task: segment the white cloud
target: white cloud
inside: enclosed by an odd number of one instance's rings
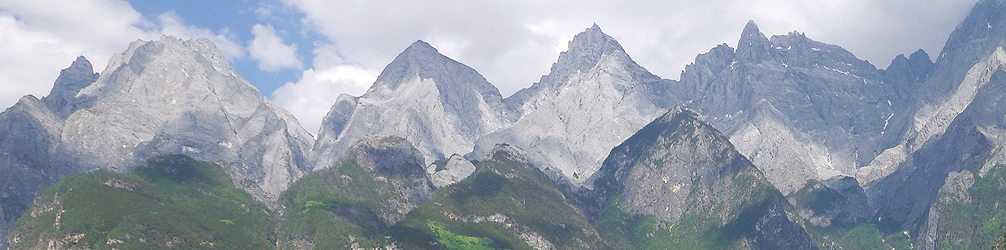
[[[297,48],[295,44],[288,45],[284,44],[282,40],[276,33],[275,29],[270,25],[255,24],[250,31],[254,36],[248,47],[249,52],[252,57],[259,61],[258,67],[262,70],[267,71],[277,71],[281,69],[288,68],[300,69],[303,65],[296,55]]]
[[[351,64],[368,69],[381,69],[417,38],[427,41],[442,53],[478,70],[506,96],[530,85],[544,75],[573,36],[597,22],[607,34],[617,39],[632,58],[652,72],[664,78],[677,79],[684,66],[692,62],[696,56],[723,42],[734,47],[746,22],[753,19],[766,35],[785,34],[796,29],[816,40],[841,46],[883,69],[895,55],[923,48],[935,56],[956,24],[962,20],[976,0],[954,1],[932,0],[769,0],[717,1],[697,0],[624,2],[616,1],[465,1],[461,0],[373,2],[314,0],[281,0],[305,14],[303,24],[330,39],[331,44],[316,46],[314,64],[315,69]],[[326,81],[313,80],[314,70],[307,70],[299,83],[290,83],[274,93],[274,99],[295,114],[312,132],[340,92],[362,93],[364,84],[336,84]],[[312,88],[325,89],[316,93]]]
[[[478,70],[506,96],[537,81],[557,58],[557,50],[565,50],[567,41],[596,21],[605,32],[619,40],[630,55],[643,66],[662,77],[676,79],[681,70],[698,55],[721,43],[734,46],[747,20],[755,20],[766,35],[785,34],[796,29],[816,40],[839,45],[883,68],[895,55],[923,48],[935,55],[957,23],[961,21],[976,0],[956,1],[930,0],[773,0],[715,1],[699,0],[626,2],[614,1],[423,1],[367,2],[312,0],[282,0],[305,13],[305,21],[337,44],[337,53],[347,62],[357,63],[369,68],[381,68],[416,39],[426,40],[446,54]]]
[[[139,38],[150,38],[156,36],[137,27],[143,23],[142,16],[123,1],[113,0],[76,1],[72,0],[56,1],[18,1],[0,0],[0,42],[0,107],[10,107],[23,95],[30,94],[40,97],[47,95],[61,69],[67,67],[78,55],[85,55],[92,63],[98,72],[103,68],[112,54],[127,47],[128,43]]]
[[[51,83],[58,75],[60,67],[68,67],[71,57],[81,52],[80,49],[64,45],[62,41],[58,38],[46,33],[29,30],[15,20],[13,16],[0,15],[0,35],[0,52],[0,79],[0,105],[7,107],[11,106],[22,96],[29,93],[33,93],[39,98],[48,93]],[[54,60],[50,58],[66,58],[66,60]],[[29,70],[36,67],[42,70]]]
[[[231,40],[226,30],[220,35],[209,30],[186,25],[176,16],[168,14],[152,19],[144,17],[123,0],[68,0],[32,1],[0,0],[0,65],[0,107],[10,107],[23,95],[32,94],[38,97],[47,95],[61,69],[68,67],[77,56],[84,55],[99,73],[103,70],[112,54],[119,53],[127,48],[129,43],[138,39],[151,40],[158,39],[162,32],[188,38],[201,36],[213,39],[229,59],[243,56],[243,49]]]
[[[362,95],[372,84],[376,79],[379,72],[352,65],[339,65],[316,71],[312,69],[305,70],[297,83],[289,82],[274,91],[272,97],[274,102],[291,112],[309,132],[316,133],[320,127],[322,119],[334,103],[337,97],[344,93],[356,96]]]

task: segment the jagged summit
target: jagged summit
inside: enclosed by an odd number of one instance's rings
[[[584,49],[597,51],[622,50],[622,48],[617,41],[603,32],[601,28],[595,23],[591,27],[575,36],[573,40],[568,44],[571,51],[576,51]]]
[[[450,93],[445,92],[456,88],[473,89],[483,95],[490,96],[499,96],[497,88],[490,83],[479,73],[475,70],[438,52],[438,50],[425,41],[418,40],[409,46],[390,63],[379,76],[373,86],[367,91],[367,95],[378,95],[385,96],[397,90],[401,84],[418,75],[421,78],[433,79],[445,100]]]
[[[564,67],[570,70],[569,74],[578,70],[583,71],[587,70],[596,65],[603,55],[610,55],[616,53],[625,54],[624,50],[616,40],[603,32],[596,22],[593,26],[575,36],[568,44],[568,50],[560,54],[560,58],[552,68],[554,72],[560,67]]]
[[[138,40],[131,43],[125,52],[118,54],[114,54],[107,65],[104,72],[110,73],[114,70],[125,65],[138,69],[142,69],[143,65],[149,62],[156,57],[165,57],[169,55],[184,57],[197,57],[201,59],[199,63],[206,63],[222,74],[237,77],[237,74],[233,71],[220,50],[216,46],[211,40],[202,37],[193,39],[185,40],[169,35],[163,35],[157,40],[146,41],[144,40]]]
[[[80,91],[74,104],[77,110],[67,117],[66,124],[74,125],[63,129],[61,145],[67,150],[65,159],[73,159],[73,164],[89,168],[101,168],[129,172],[138,162],[157,155],[183,153],[200,160],[224,162],[237,175],[257,185],[250,190],[257,199],[268,202],[274,201],[279,193],[308,170],[313,137],[303,129],[291,114],[266,99],[257,88],[235,73],[219,49],[209,40],[204,38],[184,40],[171,36],[162,36],[158,41],[134,41],[124,53],[113,55],[105,70],[96,81]]]
[[[539,81],[528,88],[519,91],[504,101],[509,109],[518,113],[522,116],[528,114],[520,110],[527,111],[527,107],[521,105],[532,105],[531,109],[536,109],[537,102],[541,99],[542,95],[551,96],[558,94],[559,89],[566,85],[570,77],[578,73],[590,71],[591,69],[599,66],[604,58],[630,71],[634,78],[659,78],[634,62],[626,53],[620,44],[612,37],[604,33],[596,23],[589,28],[578,34],[569,42],[567,51],[561,52],[558,59],[552,66],[549,74],[542,76]]]
[[[783,193],[790,193],[802,187],[808,179],[825,179],[837,174],[854,175],[857,166],[868,164],[875,154],[875,149],[881,141],[879,137],[893,111],[890,105],[898,103],[891,95],[891,87],[883,82],[881,72],[868,62],[860,59],[841,47],[812,40],[802,33],[795,31],[767,38],[753,21],[744,26],[736,51],[721,45],[696,58],[695,63],[687,66],[681,78],[683,98],[689,101],[689,106],[708,117],[708,121],[725,134],[743,155],[747,155]]]
[[[933,63],[931,59],[930,60],[930,56],[925,50],[921,49],[918,49],[918,50],[912,53],[909,57],[910,61],[931,64]]]
[[[42,99],[53,111],[63,117],[67,116],[74,110],[71,106],[78,92],[98,79],[99,74],[94,72],[91,64],[84,56],[80,56],[67,68],[62,70],[53,87],[48,95]]]
[[[743,29],[741,37],[743,38],[740,40],[744,40],[744,38],[756,38],[760,37],[764,38],[765,36],[761,33],[759,28],[757,24],[753,20],[749,20],[745,25]]]
[[[898,90],[903,92],[912,90],[919,83],[924,80],[931,70],[934,64],[927,53],[924,50],[920,49],[911,54],[907,57],[903,54],[898,54],[884,71],[885,77],[885,82],[891,85],[898,87]]]
[[[575,36],[569,44],[568,50],[561,53],[548,74],[542,77],[540,81],[504,100],[507,109],[519,118],[513,126],[493,133],[479,139],[472,153],[467,156],[477,158],[490,154],[497,144],[508,144],[524,150],[533,164],[560,181],[568,181],[575,186],[581,186],[600,167],[606,153],[617,144],[673,106],[682,103],[669,89],[672,81],[661,79],[637,64],[629,57],[615,39],[605,34],[596,25]]]
[[[749,20],[745,26],[738,42],[736,53],[739,60],[750,61],[755,62],[771,58],[770,52],[771,42],[763,33],[761,33],[758,27],[753,20]]]
[[[403,53],[438,53],[438,50],[432,46],[428,43],[422,40],[418,40],[414,42],[408,47],[406,49]]]
[[[650,222],[614,221],[607,219],[597,219],[599,231],[620,234],[618,227],[637,228],[641,225],[675,225],[674,234],[654,234],[630,240],[617,249],[643,249],[658,248],[651,241],[665,241],[671,235],[714,235],[717,230],[746,232],[742,239],[754,245],[753,249],[813,249],[811,239],[802,227],[788,218],[785,198],[766,179],[762,172],[734,148],[725,136],[688,109],[674,108],[645,126],[611,151],[602,168],[595,173],[593,196],[588,196],[587,211],[604,216],[621,213],[634,216],[651,216]],[[693,224],[686,218],[714,218],[699,223],[710,223],[703,225]],[[729,222],[742,220],[759,221],[750,224]],[[719,245],[731,245],[719,241]]]
[[[314,150],[325,156],[339,156],[355,141],[369,135],[396,136],[404,138],[422,152],[427,164],[446,158],[454,154],[462,154],[468,152],[478,137],[507,126],[511,120],[502,103],[502,97],[496,87],[490,83],[477,71],[440,53],[428,43],[420,40],[413,43],[387,65],[370,89],[362,97],[354,98],[347,96],[340,97],[323,121]],[[315,168],[327,168],[336,163],[332,157],[326,157]]]

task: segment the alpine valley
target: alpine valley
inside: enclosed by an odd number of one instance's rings
[[[933,61],[925,50],[897,57],[883,70],[838,46],[812,40],[799,31],[767,37],[753,21],[742,27],[737,45],[718,44],[686,66],[677,80],[662,79],[634,61],[616,40],[595,24],[574,37],[541,80],[507,98],[477,71],[440,53],[433,45],[420,40],[405,48],[384,70],[364,95],[337,97],[315,138],[292,116],[232,70],[222,52],[208,39],[181,40],[170,36],[132,43],[98,74],[83,56],[62,71],[46,97],[25,96],[0,114],[0,248],[17,249],[1006,249],[1006,0],[983,0],[976,4]]]

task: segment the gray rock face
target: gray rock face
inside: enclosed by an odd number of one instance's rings
[[[797,192],[789,196],[789,200],[794,206],[801,217],[815,226],[822,227],[854,225],[855,223],[869,220],[874,212],[869,205],[866,194],[860,185],[853,177],[843,176],[837,176],[823,182],[811,181]]]
[[[22,97],[17,103],[0,114],[0,248],[6,247],[7,233],[9,228],[32,202],[36,193],[56,182],[61,176],[83,170],[53,156],[60,148],[60,140],[66,116],[75,109],[73,103],[77,100],[76,93],[96,80],[99,75],[92,71],[91,63],[82,57],[78,57],[69,68],[62,70],[49,95],[40,100],[30,95]]]
[[[400,221],[412,210],[431,199],[433,186],[424,168],[422,154],[407,141],[403,138],[391,136],[387,137],[366,136],[348,148],[343,159],[353,161],[364,170],[374,176],[377,192],[383,194],[389,194],[386,199],[378,201],[376,214],[387,227]]]
[[[203,39],[184,41],[165,35],[158,41],[139,41],[132,43],[124,53],[113,56],[103,74],[91,85],[81,90],[74,105],[79,109],[68,116],[61,137],[61,146],[66,152],[60,156],[86,168],[102,168],[128,172],[141,161],[148,157],[165,154],[185,154],[200,160],[221,162],[228,167],[237,183],[262,201],[273,203],[280,192],[310,169],[312,138],[289,113],[268,101],[258,90],[234,72],[220,52],[209,40]]]
[[[899,230],[905,230],[916,236],[921,225],[925,223],[926,215],[935,200],[949,173],[967,170],[973,173],[978,173],[994,164],[1003,163],[1002,151],[995,149],[1000,145],[1006,144],[1006,122],[1001,118],[1006,116],[1006,96],[1001,95],[1006,89],[1006,70],[983,63],[978,63],[969,74],[977,82],[965,81],[959,88],[954,100],[969,99],[960,106],[963,110],[953,118],[944,131],[933,136],[899,165],[893,173],[875,183],[870,189],[871,203],[878,208],[878,219],[888,232]],[[1001,49],[992,56],[992,61],[1001,60],[1006,57]],[[973,98],[960,98],[960,92],[973,92]],[[903,195],[910,192],[915,195]]]
[[[512,122],[503,106],[502,99],[497,89],[475,70],[440,54],[428,44],[417,40],[386,67],[373,86],[362,97],[341,96],[325,118],[314,149],[321,157],[317,168],[327,168],[354,142],[368,135],[395,136],[403,137],[421,151],[428,164],[455,154],[463,154],[470,151],[477,138],[508,125]]]
[[[479,139],[470,158],[479,158],[490,153],[497,144],[507,144],[519,149],[535,164],[547,173],[577,186],[582,185],[601,165],[607,153],[612,148],[664,112],[672,105],[678,105],[681,101],[667,93],[672,81],[664,80],[650,73],[634,62],[614,39],[602,32],[600,28],[595,25],[578,35],[570,42],[568,51],[561,53],[558,60],[552,67],[551,72],[529,88],[521,90],[504,100],[511,112],[519,115],[519,120],[512,126],[485,136]]]
[[[135,41],[124,54],[115,56],[101,77],[91,71],[90,63],[81,57],[62,72],[49,96],[39,100],[29,96],[1,115],[0,161],[4,162],[0,183],[3,199],[3,223],[0,231],[5,232],[9,223],[16,219],[38,191],[53,183],[62,175],[102,168],[126,172],[148,157],[164,154],[183,153],[203,160],[227,163],[236,181],[260,200],[269,203],[294,180],[309,168],[312,139],[289,114],[267,100],[253,87],[234,73],[216,48],[207,40],[181,41],[172,37],[164,37],[159,41]]]
[[[63,175],[96,169],[106,169],[128,172],[146,158],[166,154],[185,154],[201,160],[224,163],[237,184],[261,201],[271,204],[288,185],[311,169],[313,139],[289,113],[267,100],[251,85],[234,72],[214,45],[207,39],[184,41],[166,36],[157,41],[139,41],[132,43],[124,53],[114,56],[101,76],[92,72],[91,64],[81,56],[61,73],[49,95],[41,100],[28,96],[0,115],[0,210],[0,232],[5,235],[8,227],[32,201],[35,193],[53,183]]]
[[[319,128],[317,142],[330,142],[337,140],[352,116],[357,106],[359,98],[345,94],[341,94],[337,99],[335,103],[323,119],[322,127]],[[321,143],[316,143],[314,148],[312,150],[317,151],[321,151],[321,146],[327,144]]]
[[[883,80],[896,90],[897,97],[892,101],[892,105],[906,105],[913,101],[915,94],[914,90],[918,88],[921,83],[927,79],[929,73],[933,67],[933,63],[928,55],[925,51],[920,49],[907,57],[899,54],[883,72]]]
[[[442,167],[438,164],[434,164],[427,168],[427,171],[430,175],[430,179],[434,186],[438,188],[444,187],[461,181],[468,177],[476,171],[476,168],[472,162],[459,155],[453,155],[444,162]]]
[[[981,175],[996,164],[1006,162],[1002,152],[995,149],[1006,142],[1005,132],[1006,122],[1002,119],[1006,114],[1003,94],[1006,89],[1006,71],[1002,67],[1006,62],[1006,53],[1002,48],[1006,41],[1006,3],[999,1],[981,1],[951,35],[927,80],[921,83],[914,101],[914,112],[910,115],[912,122],[907,124],[903,142],[895,147],[885,150],[884,154],[894,152],[888,168],[892,173],[874,183],[868,190],[871,203],[878,209],[877,218],[885,233],[909,231],[916,240],[923,234],[931,234],[922,230],[927,221],[926,214],[930,212],[940,190],[947,182],[948,175],[953,172],[967,171]]]
[[[737,152],[726,138],[710,125],[703,122],[692,111],[676,108],[646,126],[619,146],[612,150],[603,167],[591,178],[595,181],[590,204],[596,206],[589,211],[600,211],[598,207],[613,203],[628,214],[652,216],[658,221],[688,229],[695,225],[687,224],[677,225],[684,216],[696,216],[722,230],[738,232],[745,237],[746,244],[755,249],[810,249],[815,248],[808,235],[798,223],[790,220],[784,208],[785,199],[745,157]],[[739,221],[754,220],[750,225]],[[701,230],[693,233],[701,234],[708,233]]]
[[[972,224],[961,221],[951,221],[955,219],[962,220],[959,218],[954,218],[956,213],[957,214],[962,212],[953,210],[962,204],[966,206],[978,207],[973,202],[975,197],[972,197],[968,190],[975,184],[975,176],[969,171],[965,170],[960,172],[952,172],[948,174],[945,182],[939,190],[940,195],[937,201],[935,201],[929,209],[924,229],[920,234],[920,249],[939,249],[939,240],[944,239],[958,241],[968,240],[975,241],[975,237],[971,237],[965,232],[978,232],[978,228]],[[960,228],[946,228],[949,222],[960,225],[965,225],[964,231]],[[955,238],[953,233],[965,233]]]
[[[57,114],[64,118],[77,109],[74,105],[76,101],[76,94],[81,90],[97,80],[100,74],[94,72],[91,63],[81,55],[72,63],[70,67],[62,70],[49,94],[42,99],[45,104]]]
[[[697,57],[695,63],[687,66],[681,77],[680,85],[688,105],[706,116],[708,121],[726,134],[741,153],[749,157],[783,193],[790,193],[800,188],[810,179],[824,180],[837,175],[855,176],[858,168],[871,162],[880,148],[885,148],[882,142],[889,120],[897,110],[893,103],[899,100],[894,87],[885,82],[883,72],[840,47],[815,41],[797,32],[766,38],[752,21],[745,27],[736,51],[723,44]],[[916,71],[923,72],[926,67],[924,61],[918,63]],[[914,77],[919,73],[912,71],[910,76],[893,76],[889,78]],[[921,61],[922,55],[916,55],[916,60]]]
[[[911,90],[910,97],[904,100],[905,111],[894,116],[890,124],[902,133],[896,138],[891,138],[893,143],[889,144],[870,166],[863,168],[857,176],[864,184],[868,184],[892,172],[925,144],[948,129],[948,125],[961,113],[974,97],[977,89],[982,83],[981,79],[1000,65],[990,57],[999,48],[1006,44],[1006,24],[1003,20],[1005,8],[999,1],[979,1],[965,20],[959,25],[951,35],[927,77]]]
[[[41,101],[30,95],[21,98],[17,104],[0,113],[0,247],[6,247],[7,235],[9,229],[20,216],[31,204],[36,193],[55,182],[66,172],[53,166],[50,154],[58,146],[60,131],[62,127],[62,117],[54,113]]]

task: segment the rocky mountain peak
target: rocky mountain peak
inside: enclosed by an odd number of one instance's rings
[[[76,111],[67,116],[66,122],[75,126],[63,129],[61,145],[66,150],[61,157],[86,170],[99,167],[128,173],[141,161],[149,157],[165,154],[185,154],[200,160],[226,163],[235,180],[253,184],[242,186],[260,201],[274,202],[278,194],[308,170],[313,137],[303,129],[291,114],[266,99],[257,88],[235,73],[219,49],[209,40],[204,38],[183,40],[170,36],[162,36],[158,41],[134,41],[124,53],[113,55],[105,70],[94,83],[79,91],[73,104]]]
[[[661,79],[634,62],[613,38],[605,34],[595,25],[574,37],[570,43],[568,51],[562,52],[550,72],[530,87],[519,91],[504,101],[508,110],[518,118],[514,125],[480,138],[470,156],[478,157],[488,155],[496,144],[508,144],[525,150],[535,165],[554,177],[569,180],[573,186],[590,185],[586,181],[601,165],[607,152],[618,143],[674,105],[681,102],[670,89],[672,81]]]
[[[732,62],[734,58],[734,49],[726,44],[721,44],[709,50],[707,53],[700,54],[696,56],[695,62],[690,65],[700,65],[705,67],[709,67],[709,69],[712,73],[716,73],[722,70]],[[688,69],[686,66],[686,72]]]
[[[120,54],[114,54],[103,72],[108,73],[114,73],[124,67],[129,67],[132,72],[139,73],[151,62],[164,61],[182,63],[189,60],[195,61],[212,69],[225,76],[238,77],[237,73],[232,70],[227,60],[213,42],[206,38],[198,38],[187,40],[168,35],[162,35],[159,39],[150,41],[138,40],[130,44],[126,51]]]
[[[439,51],[428,43],[422,40],[418,40],[414,42],[403,51],[403,54],[418,55],[434,55],[439,54]]]
[[[362,96],[355,98],[348,96],[340,97],[323,121],[314,150],[322,155],[340,156],[352,143],[368,135],[401,136],[418,149],[429,163],[469,151],[477,138],[506,126],[511,120],[505,111],[499,91],[477,71],[440,53],[425,41],[416,41],[403,51],[384,69],[371,88]],[[315,167],[322,168],[332,167],[335,162],[331,159],[322,159]]]
[[[971,61],[976,61],[983,56],[990,54],[998,47],[1006,45],[1006,4],[1000,0],[983,0],[975,4],[971,11],[962,23],[958,25],[951,34],[942,51],[937,61],[946,57],[952,58],[961,57],[960,59]]]
[[[94,72],[91,64],[84,56],[80,56],[67,68],[62,70],[53,87],[48,95],[42,99],[51,110],[63,117],[67,116],[75,109],[68,107],[72,102],[79,91],[93,83],[98,79],[99,74]]]
[[[159,106],[163,104],[169,104],[166,109],[158,109],[158,111],[169,113],[171,109],[186,109],[184,101],[200,101],[206,96],[223,97],[228,98],[214,98],[225,106],[231,106],[230,111],[238,111],[249,115],[265,98],[257,89],[234,72],[220,50],[209,40],[205,38],[183,40],[166,35],[155,41],[134,41],[124,53],[113,55],[102,76],[93,84],[80,91],[83,107],[90,107],[100,102],[108,103],[127,100],[149,106]],[[235,106],[243,106],[239,110]]]
[[[635,68],[641,68],[632,61],[618,42],[613,38],[604,33],[597,24],[593,24],[593,26],[578,34],[568,43],[568,50],[561,53],[556,63],[553,64],[549,74],[542,77],[539,82],[527,90],[523,90],[514,95],[514,103],[522,103],[525,96],[532,92],[536,92],[539,88],[546,87],[553,90],[558,89],[560,85],[564,84],[573,74],[580,72],[585,72],[596,66],[604,56],[615,56],[621,62]]]
[[[737,53],[738,61],[747,61],[756,62],[771,58],[770,52],[771,42],[759,29],[753,20],[750,20],[745,26],[738,42],[736,53]]]
[[[578,73],[586,73],[603,62],[607,62],[606,66],[626,69],[635,77],[642,79],[659,78],[647,71],[632,60],[616,40],[603,32],[597,24],[593,24],[593,26],[578,34],[569,42],[567,51],[561,52],[558,59],[552,66],[548,75],[543,75],[539,81],[528,88],[519,91],[504,101],[509,109],[519,111],[528,108],[521,106],[531,104],[532,108],[536,106],[535,102],[541,101],[541,97],[557,95],[561,87],[566,85],[571,78]]]
[[[923,81],[932,69],[934,64],[924,50],[920,49],[907,57],[903,54],[899,54],[884,71],[885,82],[898,88],[907,88],[915,85]]]
[[[933,62],[928,54],[923,49],[919,49],[911,54],[909,57],[909,60],[913,66],[913,67],[917,67],[921,69],[926,69],[923,71],[928,71],[932,66]]]
[[[458,89],[473,90],[487,96],[499,96],[497,89],[475,70],[438,52],[438,50],[425,41],[418,40],[409,46],[388,65],[377,79],[376,83],[368,90],[367,94],[387,97],[401,87],[401,83],[410,82],[411,78],[418,76],[423,79],[432,79],[443,97],[447,90]]]
[[[604,33],[597,24],[593,24],[593,26],[575,36],[568,44],[568,50],[562,53],[556,65],[553,65],[553,73],[559,67],[566,67],[573,72],[578,71],[585,71],[596,65],[603,55],[609,55],[615,53],[625,54],[624,50],[616,40]]]
[[[591,27],[575,36],[569,43],[569,50],[582,53],[587,52],[598,52],[602,53],[615,50],[622,50],[621,46],[611,37],[604,33],[598,25],[595,22]]]
[[[594,176],[594,196],[587,198],[589,204],[599,205],[603,207],[586,207],[589,212],[598,211],[602,214],[618,211],[631,215],[653,216],[658,225],[662,223],[672,224],[686,229],[677,229],[686,234],[709,235],[712,230],[733,230],[744,233],[744,239],[756,249],[812,249],[812,243],[806,231],[787,217],[784,198],[746,158],[737,152],[725,136],[708,124],[696,113],[688,109],[674,108],[644,127],[620,145],[612,149],[603,166]],[[686,217],[713,218],[713,229],[704,229],[690,225]],[[741,225],[729,221],[748,220],[757,217],[757,225]],[[603,219],[598,230],[608,230]]]

